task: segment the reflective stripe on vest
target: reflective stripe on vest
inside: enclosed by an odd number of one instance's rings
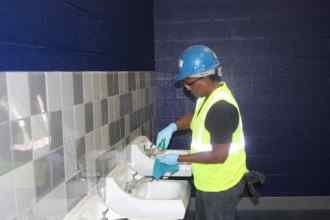
[[[237,184],[247,170],[246,166],[245,141],[240,112],[236,101],[225,83],[219,86],[208,98],[208,100],[204,97],[197,100],[196,106],[193,118],[191,123],[192,137],[191,149],[192,153],[212,151],[212,146],[210,140],[210,135],[208,131],[205,127],[205,121],[207,113],[214,103],[223,100],[233,105],[237,108],[239,115],[239,124],[235,131],[234,131],[227,158],[225,162],[220,164],[209,164],[193,163],[192,165],[194,177],[194,184],[198,190],[211,192],[227,190]]]
[[[211,151],[212,149],[212,145],[210,144],[204,144],[195,140],[192,140],[191,147],[195,149],[195,152],[202,152]],[[245,143],[244,139],[241,140],[243,141],[239,144],[235,143],[231,143],[230,146],[229,150],[229,154],[233,154],[237,153],[242,150],[244,149]]]

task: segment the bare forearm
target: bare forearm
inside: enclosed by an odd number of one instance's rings
[[[190,128],[190,125],[193,115],[192,113],[187,113],[187,114],[177,120],[176,123],[178,130],[184,130]]]
[[[211,151],[207,152],[202,152],[193,154],[181,155],[179,156],[178,161],[181,162],[201,163],[209,164],[216,163],[224,163],[227,157],[227,155],[223,155],[219,156],[216,155]]]
[[[228,143],[226,144],[216,144],[212,145],[213,150],[209,151],[201,152],[197,153],[184,155],[180,155],[178,159],[179,162],[183,162],[202,163],[211,163],[209,164],[216,163],[224,163],[226,160],[228,156],[230,144]]]

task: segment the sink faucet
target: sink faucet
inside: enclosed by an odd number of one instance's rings
[[[132,193],[133,189],[137,187],[139,185],[143,183],[150,182],[153,180],[151,177],[143,177],[139,179],[136,179],[135,176],[137,175],[133,175],[133,179],[127,182],[126,183],[124,189],[124,191],[128,193]]]
[[[108,207],[106,210],[102,212],[102,216],[101,220],[109,220],[106,216],[108,211],[109,211]]]

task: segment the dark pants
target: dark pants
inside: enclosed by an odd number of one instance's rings
[[[243,178],[238,184],[231,188],[225,191],[219,192],[208,192],[196,191],[196,213],[195,220],[236,220],[236,208],[240,200],[240,197],[244,189],[245,183]]]

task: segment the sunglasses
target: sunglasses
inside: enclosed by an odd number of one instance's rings
[[[185,86],[189,86],[190,87],[198,81],[204,78],[205,77],[202,77],[198,78],[190,82],[189,83],[184,81],[183,83]]]

